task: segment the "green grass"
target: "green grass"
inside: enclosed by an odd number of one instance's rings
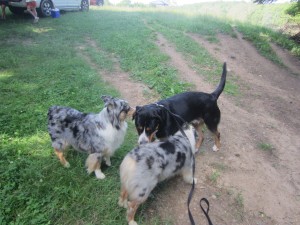
[[[258,148],[262,150],[267,152],[271,152],[273,150],[273,146],[271,144],[263,142],[262,142],[258,144]]]
[[[105,83],[101,78],[102,70],[114,71],[114,60],[118,60],[122,69],[127,72],[135,79],[143,82],[159,93],[162,98],[190,89],[192,84],[180,81],[176,69],[170,66],[168,56],[161,52],[155,43],[155,32],[147,27],[145,22],[164,35],[199,73],[203,75],[212,83],[219,82],[222,63],[210,56],[206,50],[195,43],[186,33],[195,32],[214,41],[218,31],[234,36],[231,27],[231,22],[193,12],[174,10],[167,12],[146,8],[138,9],[104,7],[102,8],[93,8],[88,12],[75,12],[63,14],[58,19],[42,18],[38,24],[32,24],[32,18],[28,16],[16,16],[8,14],[6,21],[1,23],[0,36],[0,128],[0,224],[126,224],[125,211],[117,206],[120,185],[118,173],[118,167],[125,154],[135,146],[137,138],[133,123],[129,120],[129,127],[125,142],[113,158],[111,168],[104,167],[103,170],[107,177],[104,181],[95,180],[94,175],[88,176],[84,167],[85,155],[71,150],[67,153],[67,158],[71,165],[69,169],[63,168],[53,153],[46,126],[48,108],[53,105],[62,105],[72,107],[85,112],[99,112],[103,106],[100,96],[104,94],[119,96],[119,92]],[[137,222],[144,224],[162,224],[173,224],[166,218],[148,218],[146,214],[148,205],[144,203],[137,215]],[[225,89],[226,93],[235,95],[239,93],[233,78],[229,77]],[[85,55],[101,69],[97,71],[88,64],[80,53]],[[217,180],[220,175],[217,171],[210,179]],[[281,40],[286,40],[283,35]]]
[[[244,198],[242,194],[240,193],[238,193],[235,197],[234,199],[236,208],[236,212],[234,212],[235,215],[238,220],[243,221],[244,217]]]
[[[1,129],[0,140],[0,169],[1,173],[0,184],[0,224],[125,224],[125,211],[117,206],[119,191],[118,167],[125,153],[135,145],[136,135],[131,121],[126,142],[112,160],[112,168],[104,168],[104,172],[107,176],[104,182],[96,180],[94,175],[88,176],[84,167],[85,155],[69,151],[67,157],[71,165],[70,169],[63,168],[53,153],[50,143],[50,139],[46,131],[46,116],[48,108],[55,104],[73,107],[86,112],[97,112],[102,109],[103,103],[100,99],[100,95],[107,94],[118,96],[118,91],[104,84],[99,75],[76,53],[76,47],[85,43],[86,32],[72,26],[72,21],[78,21],[77,26],[82,26],[89,21],[87,13],[71,13],[62,16],[58,21],[50,18],[42,19],[38,24],[32,25],[28,18],[18,21],[7,20],[1,29],[1,49],[2,55],[0,61],[0,99],[2,106],[0,110],[0,123]],[[92,57],[96,53],[90,53]]]
[[[217,184],[218,179],[221,175],[220,171],[216,169],[214,169],[211,174],[210,174],[208,178],[211,183],[216,184]]]
[[[215,34],[220,32],[225,33],[234,37],[235,35],[230,26],[235,26],[237,30],[243,34],[246,38],[251,41],[261,54],[277,64],[282,65],[282,63],[271,48],[270,46],[270,42],[275,43],[290,51],[295,56],[300,57],[300,48],[298,44],[291,40],[289,40],[287,34],[283,34],[279,31],[285,28],[289,24],[294,23],[299,24],[299,16],[293,17],[287,14],[286,11],[290,6],[290,4],[257,5],[244,3],[204,3],[191,6],[187,6],[179,10],[177,8],[160,10],[162,12],[153,17],[160,24],[172,29],[188,32],[198,33],[215,42],[216,40]]]

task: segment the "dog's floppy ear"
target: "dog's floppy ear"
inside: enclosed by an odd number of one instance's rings
[[[136,108],[132,115],[132,120],[135,120],[136,115],[138,111],[143,107],[140,106],[136,106]]]
[[[158,108],[156,109],[158,110],[155,110],[153,115],[155,119],[156,118],[159,122],[159,124],[160,128],[165,126],[162,125],[166,123],[162,122],[167,120],[167,114],[166,110],[160,107]]]

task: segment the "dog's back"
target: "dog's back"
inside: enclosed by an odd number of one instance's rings
[[[67,107],[59,106],[51,106],[48,111],[48,131],[52,141],[53,148],[57,149],[62,150],[66,148],[71,145],[77,150],[81,150],[80,145],[76,144],[79,133],[79,129],[81,129],[84,123],[85,117],[86,119],[86,114],[82,113],[75,109]]]
[[[48,110],[48,129],[52,142],[52,146],[57,149],[64,149],[70,144],[74,149],[88,153],[101,152],[102,150],[107,148],[115,150],[122,144],[127,128],[127,124],[125,121],[117,128],[112,125],[109,118],[105,113],[95,114],[90,113],[88,114],[79,112],[78,110],[66,107],[54,106]]]
[[[169,137],[166,141],[149,143],[140,146],[134,149],[126,155],[120,167],[121,183],[128,192],[129,196],[129,200],[135,200],[144,201],[156,185],[159,182],[169,178],[177,174],[181,174],[185,172],[185,170],[191,172],[193,160],[193,155],[195,152],[195,140],[194,133],[191,128],[185,131],[189,139],[189,140],[178,131],[174,136]]]

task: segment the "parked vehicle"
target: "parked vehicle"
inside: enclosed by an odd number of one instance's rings
[[[55,8],[58,8],[59,10],[66,11],[72,11],[76,10],[87,11],[89,10],[90,2],[90,0],[37,0],[37,11],[40,17],[46,17],[51,15],[51,10]],[[10,10],[13,14],[23,14],[26,9],[26,0],[9,0],[9,4],[8,6]]]
[[[90,5],[103,6],[104,4],[104,0],[90,0]]]

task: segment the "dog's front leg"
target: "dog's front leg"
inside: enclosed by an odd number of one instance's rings
[[[98,180],[99,179],[104,179],[105,177],[105,176],[102,172],[100,168],[100,162],[99,164],[99,168],[95,170],[95,174]]]
[[[63,154],[63,152],[57,149],[55,149],[55,153],[59,159],[61,163],[64,167],[69,168],[70,166],[69,162],[66,160]]]
[[[140,204],[136,201],[132,201],[130,202],[128,201],[127,215],[128,225],[137,225],[136,221],[134,221],[134,217],[136,212],[139,205]]]
[[[127,208],[127,204],[128,194],[127,190],[123,187],[121,189],[121,193],[119,199],[118,205],[121,207]]]
[[[214,133],[215,146],[214,144],[213,149],[213,151],[219,151],[221,146],[220,139],[220,133],[217,129]]]
[[[111,166],[110,156],[106,156],[105,155],[104,160],[107,166]]]
[[[98,153],[93,153],[95,154],[90,154],[87,159],[86,162],[87,171],[89,174],[93,172],[94,171],[97,178],[98,179],[104,179],[105,177],[101,170],[101,155]]]

